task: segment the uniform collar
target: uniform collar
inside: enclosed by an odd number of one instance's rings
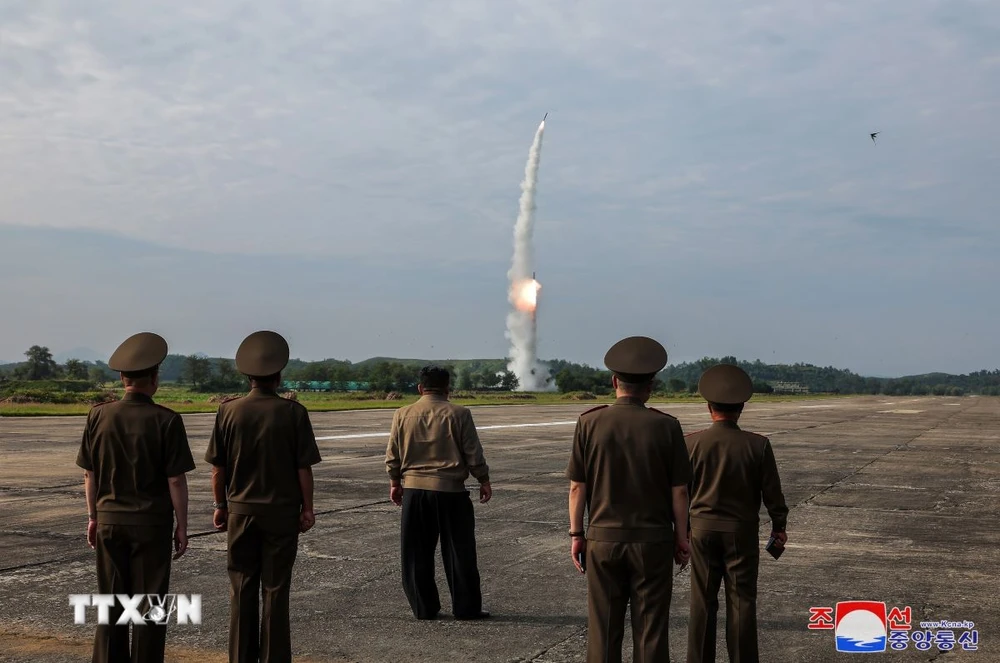
[[[252,397],[273,397],[277,396],[276,390],[269,388],[265,388],[255,387],[250,390],[248,395]]]
[[[730,420],[721,420],[719,421],[713,421],[712,427],[717,428],[722,428],[740,430],[737,422]]]
[[[434,401],[445,401],[449,399],[444,394],[430,393],[426,393],[421,396],[421,400]]]
[[[641,407],[645,407],[645,403],[640,399],[635,397],[629,396],[624,396],[616,398],[615,405],[631,405]]]
[[[139,402],[148,404],[152,404],[154,402],[152,397],[140,392],[131,392],[126,392],[123,396],[122,401]]]

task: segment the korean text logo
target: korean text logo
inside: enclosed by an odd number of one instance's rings
[[[911,643],[917,651],[927,651],[934,647],[943,652],[958,648],[968,651],[978,651],[979,635],[972,621],[919,621],[919,629],[914,628],[912,622],[912,610],[910,606],[888,608],[885,602],[871,601],[846,601],[837,603],[834,607],[810,607],[808,630],[834,630],[836,652],[884,652],[888,650],[900,651],[908,648]]]

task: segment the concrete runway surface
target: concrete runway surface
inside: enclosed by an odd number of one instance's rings
[[[917,651],[911,642],[905,651],[885,653],[891,660],[1000,660],[1000,526],[1000,398],[862,398],[750,403],[741,425],[771,436],[790,510],[788,550],[778,562],[762,552],[758,606],[762,661],[840,661],[832,631],[807,629],[811,609],[849,600],[885,601],[889,608],[911,606],[913,623],[931,620],[974,621],[979,633],[979,651]],[[399,583],[399,510],[390,503],[383,462],[391,411],[319,413],[312,416],[324,461],[316,467],[317,527],[301,537],[292,593],[292,640],[297,661],[529,661],[552,663],[585,660],[586,583],[570,564],[565,471],[575,419],[589,404],[564,405],[473,408],[496,490],[492,503],[476,506],[478,546],[485,602],[495,617],[484,622],[414,621]],[[89,660],[94,617],[84,626],[74,625],[68,594],[96,592],[94,553],[86,545],[82,472],[74,463],[84,419],[74,418],[0,418],[0,661],[63,662]],[[202,460],[214,415],[185,416],[197,468],[189,475],[191,548],[173,565],[171,592],[203,595],[203,625],[168,627],[168,661],[225,661],[229,610],[224,536],[211,532],[210,467]],[[685,660],[690,571],[676,576],[670,624],[673,659]],[[679,418],[687,433],[705,427],[709,421],[703,404],[661,406]],[[725,661],[724,619],[720,614],[719,661]],[[439,561],[438,576],[445,612],[450,604]],[[763,513],[762,544],[769,530]]]

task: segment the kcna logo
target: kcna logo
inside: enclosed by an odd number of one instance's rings
[[[165,595],[141,594],[133,596],[118,594],[81,594],[69,596],[69,603],[74,609],[74,622],[79,625],[86,624],[87,608],[92,607],[97,609],[97,624],[102,625],[111,625],[111,612],[118,603],[122,612],[114,625],[166,625],[173,614],[177,624],[201,624],[201,596],[169,594]]]
[[[838,652],[886,652],[887,636],[887,615],[885,602],[863,601],[847,601],[838,603],[836,607],[835,624],[836,648]]]
[[[912,621],[912,611],[910,606],[889,608],[884,601],[842,601],[831,607],[810,607],[809,630],[834,630],[837,652],[881,652],[906,650],[911,643],[917,651],[928,651],[935,645],[941,653],[960,648],[966,651],[977,651],[979,647],[979,634],[973,621]]]

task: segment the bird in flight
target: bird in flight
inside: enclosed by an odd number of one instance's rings
[[[876,136],[881,132],[876,131],[878,132],[871,133],[870,136],[873,141],[873,143],[877,144],[876,140]]]

